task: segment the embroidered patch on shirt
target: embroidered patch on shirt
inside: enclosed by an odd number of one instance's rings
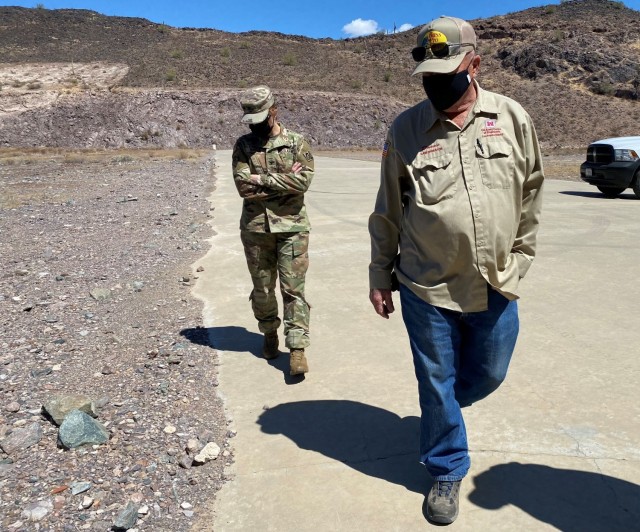
[[[501,128],[497,124],[497,119],[486,119],[484,126],[481,130],[483,137],[490,137],[503,136],[504,134]]]
[[[443,147],[439,144],[438,143],[434,143],[434,144],[427,146],[423,147],[419,153],[419,155],[430,155],[438,152],[443,151]]]
[[[386,157],[388,155],[389,143],[387,142],[385,142],[383,146],[382,155],[382,157]]]

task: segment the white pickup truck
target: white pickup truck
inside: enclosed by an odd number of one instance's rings
[[[597,187],[606,197],[616,197],[628,188],[632,188],[637,198],[640,198],[640,135],[630,137],[619,137],[600,140],[592,143],[588,146],[586,161],[580,166],[580,176],[582,180]]]

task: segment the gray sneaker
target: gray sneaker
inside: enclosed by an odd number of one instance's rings
[[[459,507],[459,493],[461,481],[435,481],[427,497],[427,518],[434,523],[445,524],[449,524],[454,522],[458,515]]]

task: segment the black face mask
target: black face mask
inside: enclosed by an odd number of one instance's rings
[[[443,74],[423,76],[423,87],[430,101],[437,110],[443,111],[449,108],[461,98],[470,86],[472,80],[467,70],[453,74]]]
[[[252,133],[253,133],[259,137],[263,138],[267,138],[271,131],[272,127],[269,123],[269,117],[264,121],[257,124],[250,124],[249,127]]]

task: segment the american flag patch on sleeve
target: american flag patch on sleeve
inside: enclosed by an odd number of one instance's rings
[[[382,155],[382,157],[386,157],[388,155],[389,143],[390,142],[385,142],[383,146]]]

